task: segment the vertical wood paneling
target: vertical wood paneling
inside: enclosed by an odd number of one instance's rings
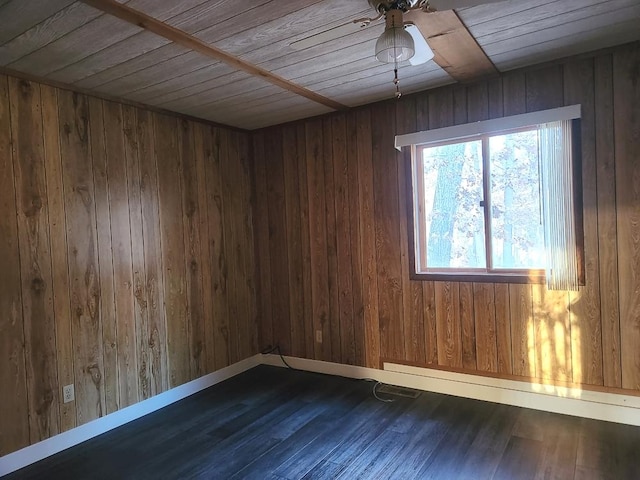
[[[52,256],[52,287],[54,307],[56,338],[56,349],[58,376],[58,396],[61,387],[74,383],[73,364],[73,353],[69,288],[68,261],[66,249],[66,230],[64,204],[64,195],[62,179],[62,168],[60,155],[58,113],[57,90],[41,84],[41,91],[46,179],[49,211],[49,225]],[[66,431],[76,426],[76,415],[75,402],[60,402],[60,431]]]
[[[620,323],[616,207],[615,150],[610,146],[614,144],[614,119],[612,55],[595,57],[594,89],[595,93],[595,111],[597,198],[598,245],[600,300],[602,331],[603,374],[604,386],[622,387],[620,347]]]
[[[228,281],[227,283],[228,272],[224,229],[227,215],[225,211],[225,201],[222,189],[223,175],[223,161],[227,154],[227,142],[220,129],[215,128],[210,131],[213,138],[211,157],[205,168],[208,197],[208,220],[210,243],[210,265],[213,288],[213,327],[215,358],[215,365],[217,369],[229,365],[230,361],[229,316]],[[271,308],[263,311],[264,319],[271,318]],[[268,242],[266,242],[266,260],[269,260],[268,247]],[[264,221],[268,221],[268,216],[264,215]],[[263,295],[269,299],[271,295]],[[266,206],[266,197],[263,202]]]
[[[299,173],[298,169],[299,159],[297,131],[295,126],[284,127],[282,134],[282,142],[285,147],[282,153],[283,157],[285,200],[285,209],[287,240],[287,247],[289,290],[289,314],[291,330],[291,354],[303,358],[306,352],[305,335],[303,282],[303,263],[301,245],[302,226],[301,226]]]
[[[196,220],[198,225],[199,243],[201,251],[200,269],[202,277],[203,333],[203,366],[206,372],[211,372],[215,370],[215,355],[213,309],[213,286],[211,262],[211,245],[208,222],[209,208],[214,208],[207,204],[206,164],[212,161],[211,156],[212,147],[210,130],[202,124],[194,124],[193,128],[194,142],[194,156],[197,184],[198,214]]]
[[[113,256],[114,283],[116,326],[118,388],[119,398],[119,409],[128,406],[138,401],[138,392],[136,323],[134,316],[132,258],[131,245],[131,231],[129,213],[129,201],[127,189],[127,178],[121,105],[111,102],[103,102],[103,109],[107,171],[107,178],[109,190],[109,209],[111,225],[111,245]]]
[[[502,80],[503,88],[503,107],[504,115],[507,116],[519,114],[526,112],[526,81],[524,72],[514,71],[516,72],[510,72],[504,75]]]
[[[350,112],[346,117],[346,144],[347,182],[346,187],[348,194],[346,201],[348,206],[349,218],[347,219],[349,231],[348,246],[351,262],[351,290],[353,318],[353,344],[354,364],[365,366],[365,331],[364,318],[363,277],[362,239],[360,217],[360,203],[359,186],[360,180],[358,160],[358,142],[356,141],[358,133],[358,121],[356,112]]]
[[[583,60],[569,62],[564,67],[564,101],[566,105],[580,104],[582,113],[581,122],[581,154],[585,264],[586,285],[577,292],[570,292],[571,318],[573,381],[577,383],[585,383],[595,385],[603,385],[602,326],[600,315],[600,296],[598,254],[597,181],[596,177],[595,98],[594,65],[592,57]]]
[[[0,293],[0,344],[3,360],[0,364],[0,389],[7,394],[0,404],[0,456],[163,392],[169,388],[256,353],[257,322],[251,167],[249,135],[166,116],[17,79],[0,77],[0,266],[3,272]],[[75,401],[62,403],[62,386],[75,385]],[[225,237],[230,246],[230,276],[225,251]]]
[[[13,153],[13,168],[15,181],[18,228],[18,239],[21,246],[20,260],[26,367],[28,393],[30,441],[35,442],[59,433],[59,404],[55,344],[55,321],[53,309],[53,301],[47,194],[46,190],[42,117],[40,101],[40,85],[11,78],[9,82]]]
[[[336,206],[335,201],[336,197],[334,175],[334,157],[331,118],[327,117],[322,120],[323,137],[323,157],[326,211],[325,215],[327,247],[326,256],[327,254],[329,289],[329,326],[331,346],[331,358],[333,362],[340,362],[342,357],[341,350],[338,279],[336,219]]]
[[[59,112],[61,157],[63,161],[63,176],[67,233],[67,251],[69,259],[70,292],[71,302],[77,420],[80,425],[106,414],[103,356],[102,324],[100,310],[100,285],[97,242],[95,201],[92,164],[89,160],[89,111],[86,96],[59,90]]]
[[[327,251],[326,204],[322,122],[318,120],[305,122],[308,197],[309,211],[309,229],[310,245],[312,301],[314,350],[315,358],[326,360],[331,360],[330,312],[329,285],[329,277]],[[319,331],[321,339],[317,337]]]
[[[238,288],[240,305],[243,313],[238,349],[241,360],[257,353],[257,319],[255,279],[255,265],[253,222],[251,206],[253,200],[252,172],[248,133],[231,132],[238,146],[237,175],[235,184],[238,188],[239,210],[236,216],[238,224],[239,249],[238,251],[240,264]]]
[[[230,362],[235,364],[240,358],[241,350],[240,346],[243,338],[243,325],[246,325],[246,318],[248,314],[248,302],[244,302],[242,292],[246,284],[244,279],[242,253],[244,246],[241,235],[242,214],[240,186],[241,180],[241,171],[238,138],[235,132],[223,132],[227,139],[227,152],[223,180],[223,191],[227,221],[224,228],[228,270],[229,324],[229,342]],[[288,271],[284,270],[283,279],[287,282],[286,275]],[[284,293],[285,299],[288,293],[285,288]],[[286,313],[288,319],[288,309]]]
[[[509,284],[494,284],[495,294],[495,308],[496,330],[497,352],[497,373],[508,374],[513,374],[512,355],[511,330],[510,299]]]
[[[489,119],[489,94],[488,85],[485,83],[481,83],[467,87],[467,121],[472,122]]]
[[[569,294],[565,291],[552,291],[543,286],[535,286],[532,291],[534,327],[536,359],[535,363],[536,371],[535,376],[540,379],[549,380],[572,381],[571,331],[568,316]]]
[[[467,87],[455,87],[452,92],[453,96],[453,123],[456,125],[463,124],[468,122],[468,116],[469,110],[467,102]]]
[[[188,328],[190,343],[191,377],[196,379],[206,373],[206,362],[204,316],[204,306],[203,301],[201,251],[199,225],[200,205],[198,199],[197,170],[194,149],[194,140],[192,124],[184,120],[179,121],[178,138],[180,161],[182,168],[182,201],[185,250],[185,261],[188,321]]]
[[[397,154],[398,176],[398,187],[401,261],[402,289],[405,347],[405,360],[426,363],[424,313],[422,286],[420,282],[410,281],[409,230],[409,208],[411,204],[411,153],[410,149],[404,149],[402,153]],[[409,97],[396,104],[396,134],[400,135],[416,131],[417,118],[415,97]]]
[[[358,163],[360,179],[359,186],[359,229],[361,237],[362,271],[364,310],[365,366],[374,368],[379,366],[381,350],[380,325],[378,302],[378,278],[376,258],[375,226],[374,183],[372,161],[372,120],[370,108],[366,108],[357,112],[357,121]]]
[[[463,368],[462,353],[462,342],[460,316],[460,299],[459,288],[460,284],[457,282],[435,282],[435,288],[436,321],[437,329],[437,342],[438,364],[443,366]]]
[[[341,363],[356,364],[354,302],[352,282],[352,251],[351,244],[352,228],[349,204],[350,191],[347,146],[346,116],[342,115],[332,118],[332,130],[334,170],[333,168],[335,191],[336,238],[337,274],[338,280],[337,284],[339,307],[339,315],[341,358]]]
[[[137,113],[135,108],[128,106],[123,106],[123,124],[127,186],[129,201],[129,214],[131,238],[131,248],[133,283],[135,334],[136,342],[135,349],[137,364],[138,399],[148,399],[151,395],[149,338],[149,319],[145,262],[144,255],[144,241],[141,197],[142,193],[140,171],[139,144],[137,124]]]
[[[614,99],[615,117],[615,150],[617,233],[619,262],[618,266],[621,339],[622,388],[640,389],[640,207],[640,163],[637,156],[640,151],[640,117],[637,112],[640,101],[640,44],[636,43],[613,54]]]
[[[148,354],[149,394],[154,395],[166,390],[168,386],[167,351],[167,320],[164,307],[164,286],[162,261],[157,167],[155,149],[155,140],[152,115],[149,111],[137,110],[138,151],[140,160],[140,178],[144,255],[146,295],[148,322],[148,332],[142,336],[148,340]]]
[[[429,364],[437,364],[438,360],[437,320],[436,314],[435,287],[435,282],[429,281],[427,282],[422,282],[423,293],[422,291],[425,331],[425,341],[426,363]]]
[[[174,387],[191,380],[190,342],[187,309],[184,232],[180,221],[183,217],[182,198],[180,180],[182,176],[177,135],[178,124],[175,118],[154,114],[154,123],[158,174],[160,222],[165,298],[165,308],[167,320],[167,329],[169,386]]]
[[[284,354],[291,354],[291,344],[292,338],[290,312],[289,287],[289,263],[286,253],[289,249],[286,227],[287,220],[286,215],[282,136],[273,131],[268,133],[265,140],[265,149],[267,157],[267,165],[266,178],[268,207],[270,259],[272,310],[274,345],[279,345]]]
[[[271,289],[270,249],[269,244],[269,218],[266,170],[267,172],[265,149],[265,134],[260,132],[253,135],[252,140],[254,160],[255,195],[256,200],[255,205],[254,229],[257,237],[256,246],[257,267],[259,277],[257,294],[259,303],[259,349],[274,345],[273,336]]]
[[[310,222],[309,211],[309,196],[307,170],[307,157],[305,124],[301,122],[296,127],[296,133],[297,143],[296,147],[298,161],[298,173],[300,216],[300,233],[302,264],[302,285],[304,304],[304,311],[303,324],[305,335],[305,349],[307,357],[313,355],[315,342],[313,308],[312,295],[311,264],[311,244],[309,222]]]
[[[554,65],[527,72],[525,77],[526,89],[526,107],[529,112],[534,111],[555,108],[563,105],[563,67],[560,65]]]
[[[16,216],[17,210],[15,193],[13,159],[11,147],[11,129],[8,78],[0,75],[0,172],[0,251],[0,313],[0,385],[4,393],[0,408],[0,457],[29,445],[29,412],[27,394],[22,306],[18,230]]]
[[[504,116],[503,87],[503,78],[488,81],[487,92],[488,96],[489,118],[499,118]]]
[[[476,327],[477,357],[477,367],[479,371],[498,372],[497,343],[495,309],[495,296],[494,285],[490,283],[473,283],[474,308]]]
[[[103,115],[103,101],[93,98],[88,99],[90,119],[89,126],[90,130],[91,154],[93,174],[96,218],[102,219],[97,224],[97,251],[99,270],[100,298],[99,311],[102,334],[103,374],[105,401],[105,413],[111,413],[119,409],[119,394],[117,370],[117,333],[115,305],[113,258],[109,197]]]
[[[399,202],[397,156],[393,146],[393,132],[387,125],[393,126],[395,122],[395,106],[391,103],[387,102],[379,104],[372,108],[372,158],[374,169],[374,188],[376,256],[378,275],[378,292],[381,352],[382,356],[386,358],[403,359],[405,354],[404,345],[403,302],[399,223]]]
[[[478,366],[476,346],[477,341],[476,336],[476,330],[474,306],[474,287],[473,283],[465,282],[459,283],[459,309],[461,329],[461,338],[462,364],[463,368],[475,370]]]
[[[509,295],[510,315],[512,320],[511,327],[511,336],[513,373],[516,375],[534,377],[536,370],[535,341],[533,313],[533,306],[531,285],[516,285],[509,285]]]

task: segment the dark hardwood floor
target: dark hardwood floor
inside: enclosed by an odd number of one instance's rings
[[[504,479],[640,479],[640,428],[578,418],[424,392],[416,399],[397,397],[391,404],[376,400],[372,394],[372,383],[278,368],[261,366],[161,410],[10,475],[6,479],[274,479]]]

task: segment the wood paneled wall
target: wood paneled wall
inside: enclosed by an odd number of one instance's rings
[[[255,164],[260,346],[280,344],[284,354],[378,368],[382,359],[461,370],[466,372],[636,390],[640,390],[640,79],[640,44],[634,43],[610,52],[526,70],[506,73],[502,77],[465,86],[452,86],[350,111],[262,130],[253,134]],[[409,277],[407,217],[407,158],[393,149],[393,135],[580,103],[582,107],[582,147],[586,284],[579,292],[550,291],[539,285],[411,281]]]
[[[257,334],[249,135],[114,103],[10,77],[0,76],[0,392],[0,456],[127,406],[252,355],[257,351]],[[62,386],[75,384],[75,402],[62,403]]]

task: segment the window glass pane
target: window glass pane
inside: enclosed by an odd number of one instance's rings
[[[490,137],[489,141],[490,159],[490,176],[492,251],[493,269],[544,269],[544,235],[542,223],[542,211],[540,198],[537,130],[531,130]]]
[[[480,140],[426,148],[422,149],[424,164],[424,197],[425,227],[423,244],[426,244],[427,268],[486,268],[483,210],[480,204],[482,197],[482,145]]]

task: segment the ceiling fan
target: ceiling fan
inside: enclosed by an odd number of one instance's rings
[[[384,19],[385,29],[376,41],[375,56],[382,63],[394,64],[396,96],[400,97],[398,74],[399,63],[407,62],[413,66],[422,65],[433,59],[456,80],[463,81],[475,77],[484,76],[496,73],[495,67],[480,48],[461,22],[453,10],[497,2],[505,0],[367,0],[377,14],[370,18],[359,18],[296,41],[290,44],[293,49],[300,50],[333,40],[370,26]],[[469,62],[470,55],[476,55]]]

